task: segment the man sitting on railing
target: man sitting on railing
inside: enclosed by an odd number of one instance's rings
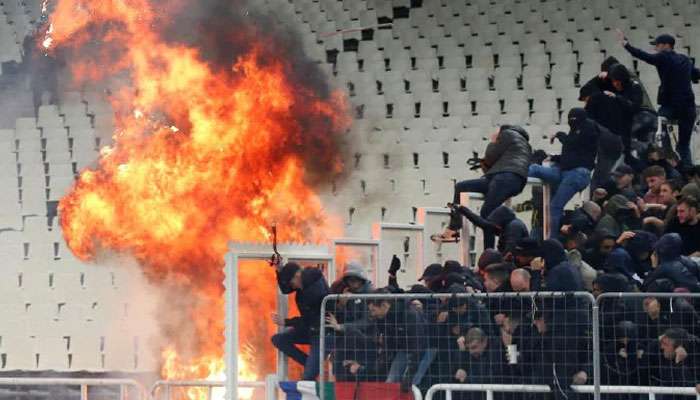
[[[550,207],[551,232],[550,237],[558,237],[561,219],[564,207],[575,194],[587,188],[590,184],[591,172],[594,168],[598,145],[599,129],[597,123],[588,118],[585,110],[581,108],[572,108],[568,114],[568,123],[570,127],[569,133],[557,132],[550,141],[559,140],[562,144],[562,151],[560,156],[551,156],[552,161],[556,164],[549,166],[535,164],[530,165],[528,176],[542,179],[546,183],[552,187],[552,197]]]
[[[527,169],[530,162],[532,150],[529,143],[529,136],[525,130],[519,126],[503,125],[499,130],[491,136],[491,141],[486,149],[482,165],[485,175],[478,179],[462,181],[455,184],[455,192],[452,204],[460,204],[460,193],[471,192],[483,193],[485,197],[480,213],[482,218],[488,217],[490,213],[508,199],[521,193],[527,182]],[[453,209],[448,228],[441,234],[432,235],[431,240],[445,242],[458,242],[462,225],[462,217]],[[494,235],[484,235],[484,248],[492,248],[494,244]]]

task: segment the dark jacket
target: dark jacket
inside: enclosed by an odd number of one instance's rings
[[[570,130],[568,134],[561,132],[557,132],[556,137],[562,144],[562,151],[557,160],[559,167],[564,171],[582,167],[591,170],[594,168],[598,145],[599,130],[594,121],[588,119],[585,109],[577,108],[569,110],[569,118]]]
[[[321,270],[317,268],[305,268],[302,272],[302,289],[293,289],[286,283],[281,281],[278,274],[278,285],[283,294],[288,294],[295,292],[295,299],[300,316],[285,320],[285,325],[299,329],[306,330],[317,335],[320,328],[321,304],[325,296],[329,294],[329,287]]]
[[[592,216],[591,216],[582,208],[577,208],[571,212],[566,214],[562,220],[562,225],[571,225],[571,233],[576,233],[581,232],[589,236],[593,233],[596,223]]]
[[[564,291],[569,292],[585,290],[582,278],[578,269],[568,261],[565,251],[561,243],[554,239],[544,240],[541,246],[541,253],[545,263],[545,268],[546,272],[544,278],[545,279],[546,291]],[[533,290],[543,290],[538,287],[534,287]]]
[[[511,172],[527,179],[532,150],[529,141],[529,137],[527,133],[523,128],[515,126],[501,128],[495,143],[489,143],[485,151],[484,162],[488,168],[486,174],[487,176],[505,172]]]
[[[659,260],[659,265],[649,275],[644,283],[644,288],[656,280],[666,278],[673,282],[675,287],[685,288],[692,292],[700,292],[700,288],[698,266],[693,260],[682,256],[682,241],[679,235],[673,233],[662,235],[656,245],[655,252]]]
[[[640,225],[639,219],[634,215],[632,210],[626,205],[629,201],[624,195],[614,195],[609,199],[604,208],[605,213],[596,226],[596,231],[606,231],[617,237],[624,231],[637,229]]]
[[[513,210],[505,206],[499,206],[491,212],[486,220],[466,207],[461,208],[460,211],[471,223],[480,228],[486,233],[498,235],[499,239],[497,245],[497,249],[500,253],[505,254],[512,251],[515,247],[517,242],[521,239],[529,236],[529,232],[524,222],[517,218]]]
[[[625,135],[629,128],[629,122],[625,121],[623,107],[612,98],[602,93],[594,93],[590,98],[586,104],[585,109],[590,118],[606,128],[616,135],[621,136]],[[620,148],[622,146],[620,142]]]
[[[661,83],[659,88],[657,100],[659,105],[682,109],[687,109],[695,106],[695,99],[691,84],[691,77],[695,68],[692,62],[687,56],[672,51],[663,51],[655,53],[648,53],[632,46],[628,43],[625,48],[632,56],[656,67],[658,72]]]
[[[633,277],[636,273],[633,259],[625,249],[621,247],[614,248],[607,257],[604,263],[603,268],[606,273],[623,275],[627,279],[629,283],[635,283],[636,281]]]

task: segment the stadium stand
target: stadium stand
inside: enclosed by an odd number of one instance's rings
[[[565,117],[570,108],[583,104],[578,99],[580,86],[599,73],[602,60],[611,54],[634,71],[654,100],[660,79],[652,67],[632,58],[615,40],[613,28],[623,28],[632,43],[645,44],[662,30],[678,37],[677,52],[700,57],[700,3],[684,0],[546,0],[475,0],[471,1],[421,0],[271,0],[260,6],[274,12],[276,20],[301,32],[305,53],[319,64],[331,86],[347,92],[355,121],[349,132],[355,153],[347,164],[352,170],[349,179],[321,197],[331,210],[344,217],[347,237],[370,237],[374,222],[416,224],[420,208],[445,206],[457,181],[479,177],[466,168],[472,149],[482,155],[491,134],[504,124],[521,124],[529,131],[531,147],[558,154],[561,145],[547,140],[553,132],[568,130]],[[125,272],[110,268],[86,268],[67,249],[56,218],[56,204],[81,169],[95,161],[100,147],[111,143],[112,111],[99,93],[62,92],[55,103],[42,102],[33,116],[20,111],[0,126],[0,194],[0,253],[5,260],[0,290],[3,323],[0,327],[0,371],[150,371],[155,363],[133,326],[143,317],[127,297]],[[41,18],[41,1],[6,0],[0,4],[0,82],[22,58],[22,41]],[[405,236],[386,237],[385,249],[398,249],[405,244]],[[107,316],[119,315],[120,331],[106,330]],[[529,212],[518,212],[521,219],[529,222]],[[406,276],[419,276],[418,271],[409,271]],[[582,199],[575,196],[568,208]]]

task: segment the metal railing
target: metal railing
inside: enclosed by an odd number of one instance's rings
[[[328,296],[323,300],[321,308],[321,315],[326,316],[328,312],[332,311],[331,304],[338,305],[341,300],[346,304],[352,304],[353,307],[368,307],[367,302],[374,300],[386,300],[389,302],[395,302],[392,307],[400,307],[404,306],[410,302],[424,300],[428,301],[433,300],[443,301],[444,307],[462,307],[449,302],[454,299],[460,300],[455,302],[463,305],[467,305],[467,300],[472,300],[485,303],[495,300],[506,307],[513,306],[512,310],[505,310],[507,314],[521,312],[524,310],[519,308],[527,302],[527,307],[533,306],[524,313],[530,315],[537,313],[542,316],[542,310],[538,310],[536,303],[545,301],[548,307],[561,307],[558,310],[561,314],[552,315],[547,312],[547,317],[541,316],[537,318],[548,319],[547,324],[551,324],[548,329],[553,336],[556,333],[555,339],[562,340],[566,339],[565,332],[569,332],[572,328],[577,331],[575,340],[577,341],[572,348],[563,347],[565,351],[573,351],[580,355],[580,353],[577,349],[576,344],[589,348],[591,353],[593,353],[593,360],[589,359],[585,365],[577,364],[572,360],[571,361],[564,359],[564,363],[572,364],[575,367],[589,368],[593,370],[594,377],[600,377],[599,364],[600,360],[595,358],[595,354],[600,354],[598,333],[599,335],[597,312],[597,306],[593,297],[590,293],[584,292],[571,293],[555,292],[533,292],[521,293],[511,292],[507,293],[469,293],[451,294],[447,293],[437,294],[397,294],[393,295],[377,294],[351,295],[346,294],[340,295],[332,295]],[[398,382],[391,379],[391,371],[387,373],[388,369],[378,369],[375,371],[370,364],[366,368],[362,365],[359,366],[359,371],[365,371],[363,377],[359,376],[363,373],[343,371],[344,375],[339,381],[346,381],[353,378],[362,382]],[[337,353],[340,351],[345,354],[334,357],[334,362],[336,366],[344,365],[347,357],[347,360],[352,360],[359,364],[363,364],[352,357],[356,356],[364,357],[362,354],[356,354],[357,350],[356,345],[352,338],[344,339],[340,338],[342,344],[339,345],[334,339],[331,350]],[[319,368],[320,372],[319,377],[319,381],[322,388],[325,380],[331,378],[331,374],[326,375],[326,356],[329,352],[326,342],[335,336],[329,333],[328,326],[324,318],[322,318],[320,336],[325,339],[320,341],[319,345],[321,355]],[[419,365],[416,369],[407,368],[406,372],[402,372],[402,367],[397,367],[398,374],[407,374],[411,371],[411,382],[414,386],[417,385],[416,381],[423,379],[423,382],[438,379],[442,379],[442,375],[436,375],[428,376],[425,369],[419,379],[417,371],[421,369]],[[404,327],[403,332],[408,332],[405,334],[414,336],[403,338],[399,338],[390,334],[380,334],[384,341],[388,340],[405,341],[410,344],[412,340],[420,341],[423,334],[417,331],[412,333],[410,327]],[[415,363],[417,357],[421,359],[420,363],[426,356],[428,348],[416,348],[413,356],[406,354],[406,359],[413,358]],[[391,355],[391,359],[386,360],[391,366],[391,370],[394,371],[394,365],[397,361],[400,350],[395,357]],[[369,326],[375,322],[367,322],[368,326],[367,330],[354,337],[360,337],[366,332],[372,332],[372,326]],[[471,337],[469,332],[463,332],[460,338]],[[480,335],[484,336],[484,332],[477,332],[471,332],[472,335]],[[579,331],[582,328],[588,327],[586,334]],[[435,337],[430,335],[426,328],[426,338]],[[515,347],[512,354],[518,354],[518,349]],[[324,399],[325,392],[321,390],[321,399]],[[557,351],[548,350],[553,356]],[[430,360],[426,362],[431,366],[434,361]],[[578,307],[575,309],[566,309],[566,307]],[[526,369],[530,366],[527,364],[522,364]],[[366,334],[362,340],[367,340],[368,336]],[[463,347],[464,354],[469,355]],[[520,300],[520,305],[518,305],[516,300]],[[335,369],[334,376],[339,371]],[[443,311],[448,313],[453,311],[451,308],[450,311]],[[401,365],[402,361],[398,361],[398,365]],[[571,299],[577,300],[570,303]],[[594,378],[594,383],[599,381]],[[473,303],[466,307],[472,307]],[[581,314],[581,320],[577,317]],[[521,356],[515,355],[516,359]],[[436,322],[431,322],[436,326]],[[443,323],[438,320],[437,323]],[[351,329],[354,329],[351,323]],[[369,333],[370,336],[375,333]],[[409,349],[405,352],[411,352]],[[515,320],[511,319],[511,323]],[[381,331],[381,327],[377,328]],[[347,343],[343,341],[347,339]]]
[[[439,392],[445,392],[446,396],[446,400],[452,400],[452,392],[484,392],[487,400],[494,400],[494,393],[551,393],[551,388],[547,385],[512,385],[490,384],[438,384],[432,386],[426,394],[425,400],[432,400],[435,395]],[[655,395],[673,395],[696,396],[697,400],[700,400],[700,396],[695,388],[683,387],[664,387],[642,386],[600,386],[600,394],[647,394],[650,400],[655,400]],[[594,385],[574,385],[570,388],[576,392],[580,393],[593,394],[595,390]]]
[[[0,378],[0,386],[63,386],[67,387],[76,386],[80,387],[80,396],[81,400],[89,400],[88,392],[88,388],[97,386],[108,387],[118,387],[120,392],[119,397],[120,400],[126,400],[130,398],[129,392],[129,387],[133,388],[137,395],[137,399],[141,399],[145,400],[149,398],[148,392],[144,386],[136,380],[130,379],[102,379],[80,378],[50,378],[28,377],[16,378],[10,377]]]
[[[154,383],[151,389],[150,393],[153,400],[159,400],[161,399],[170,400],[172,395],[172,388],[207,388],[207,399],[212,399],[213,388],[226,388],[226,381],[192,380],[161,380]],[[265,400],[277,400],[277,389],[278,383],[276,375],[271,375],[267,376],[265,381],[258,381],[250,382],[238,381],[238,388],[265,388]]]

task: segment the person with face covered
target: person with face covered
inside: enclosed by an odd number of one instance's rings
[[[605,231],[617,237],[627,230],[633,230],[641,228],[641,222],[636,205],[623,195],[619,194],[610,198],[606,203],[604,207],[604,215],[599,221],[596,227],[596,231]]]
[[[530,236],[527,227],[523,221],[517,218],[513,210],[505,206],[499,206],[489,214],[487,218],[483,218],[469,209],[468,207],[461,205],[454,205],[455,209],[461,214],[465,216],[470,222],[484,231],[484,235],[494,235],[498,237],[497,249],[502,255],[511,252],[515,249],[518,240]]]
[[[528,176],[541,179],[551,186],[553,195],[551,200],[550,209],[551,237],[556,237],[559,231],[561,218],[564,207],[575,194],[585,189],[590,184],[591,172],[594,168],[598,145],[599,130],[596,123],[588,119],[586,111],[580,108],[573,108],[568,112],[569,133],[557,132],[551,140],[559,140],[562,144],[562,152],[560,156],[553,156],[552,160],[557,164],[549,167],[536,164],[530,164]]]

